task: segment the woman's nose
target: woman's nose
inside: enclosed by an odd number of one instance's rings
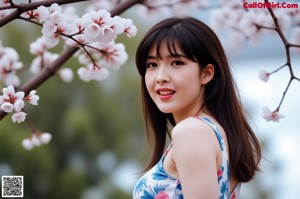
[[[163,83],[169,82],[170,81],[170,77],[166,68],[164,67],[159,67],[156,79],[156,82],[160,84]]]

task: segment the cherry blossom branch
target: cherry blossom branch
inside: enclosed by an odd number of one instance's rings
[[[48,66],[44,67],[44,68],[39,74],[35,76],[26,83],[19,88],[18,90],[24,91],[25,95],[27,95],[32,90],[36,89],[56,73],[59,68],[74,55],[79,48],[80,47],[66,47],[65,49],[60,55],[57,59]],[[119,4],[110,12],[112,16],[118,15],[125,11],[136,4],[141,3],[142,3],[142,0],[128,0],[130,1],[126,1],[123,3]],[[1,110],[0,111],[0,120],[2,120],[7,114],[7,113]],[[0,24],[3,25],[14,19],[9,18],[12,20],[7,20],[0,21]],[[63,2],[75,2],[76,0],[74,1],[66,0],[64,1],[59,1],[60,3]],[[33,6],[30,3],[32,9],[36,8],[40,4]],[[14,18],[17,18],[19,16],[20,12],[19,11],[18,15],[14,15]],[[24,10],[22,10],[22,12],[30,10],[28,7]],[[44,1],[42,2],[47,2],[47,6],[50,1]],[[51,1],[52,3],[58,1]],[[44,5],[46,4],[41,4]]]
[[[268,10],[274,22],[275,28],[274,30],[277,32],[284,45],[286,56],[286,63],[278,69],[276,70],[275,71],[276,72],[284,67],[288,67],[290,74],[290,79],[284,92],[283,93],[282,97],[279,104],[275,110],[277,112],[279,112],[279,110],[285,97],[288,90],[292,81],[295,80],[296,80],[300,81],[300,79],[294,75],[293,68],[291,62],[290,47],[297,47],[300,45],[296,45],[289,43],[282,31],[279,25],[278,20],[272,9],[272,8],[269,7]],[[265,0],[266,3],[269,3],[268,0]],[[274,73],[274,71],[272,72]]]
[[[0,8],[0,10],[9,9],[17,9],[5,17],[0,20],[0,27],[1,27],[12,21],[16,19],[23,13],[30,10],[33,10],[42,5],[47,7],[48,6],[53,5],[51,4],[56,3],[59,5],[74,3],[79,2],[88,1],[86,0],[43,0],[45,1],[41,1],[24,4],[25,3],[17,4],[12,4],[9,6],[4,6]]]
[[[25,18],[21,16],[18,18],[20,19],[30,23],[40,26],[42,26],[42,24],[27,18]]]

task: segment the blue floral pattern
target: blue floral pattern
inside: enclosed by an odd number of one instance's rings
[[[172,144],[167,148],[167,149],[158,163],[143,176],[139,179],[133,191],[133,199],[184,199],[180,182],[178,179],[172,177],[167,174],[163,167],[163,162],[166,155],[171,148]],[[226,150],[222,136],[217,127],[207,118],[199,117],[195,117],[210,125],[213,129],[219,142],[222,154],[222,163],[217,173],[218,177],[218,183],[220,192],[219,199],[228,199],[226,198],[234,199],[238,198],[239,193],[241,184],[240,183],[235,187],[234,191],[230,194],[230,173],[229,169],[228,158]]]

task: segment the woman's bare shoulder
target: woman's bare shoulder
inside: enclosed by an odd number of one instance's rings
[[[214,136],[213,129],[207,123],[194,117],[188,117],[180,122],[173,128],[172,133],[172,139],[174,140],[179,139],[177,140],[184,139],[192,139],[190,140],[197,139],[199,142],[199,139],[206,141],[208,141],[212,139],[215,139],[215,134]]]
[[[208,131],[210,132],[214,130],[205,122],[201,120],[196,118],[197,117],[189,117],[176,124],[172,131],[172,134],[180,134],[184,133],[184,134],[188,133],[192,133],[195,131],[200,132],[198,131],[204,132]]]

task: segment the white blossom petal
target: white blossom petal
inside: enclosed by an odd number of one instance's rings
[[[23,91],[20,91],[16,93],[15,94],[14,96],[16,100],[20,100],[24,98],[25,94]]]
[[[3,88],[3,94],[10,95],[14,95],[15,94],[15,90],[13,86],[11,85],[5,88]]]
[[[12,121],[15,123],[16,122],[20,123],[25,121],[26,117],[27,114],[23,112],[17,112],[13,114],[12,117]]]
[[[9,113],[13,111],[13,104],[12,104],[8,102],[5,102],[1,104],[1,110],[2,110],[7,113]]]
[[[18,112],[19,112],[24,108],[25,104],[23,100],[17,100],[14,104],[13,106],[15,111]]]

